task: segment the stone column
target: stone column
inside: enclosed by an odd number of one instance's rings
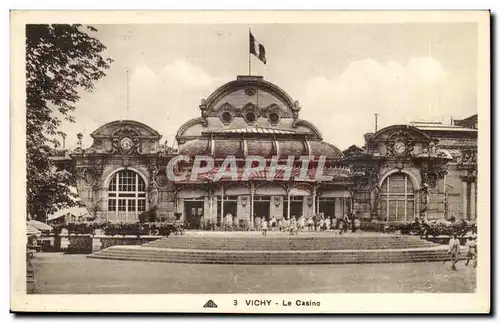
[[[320,213],[318,212],[320,211],[316,209],[316,189],[315,186],[312,190],[312,202],[313,200],[312,207],[312,214]]]
[[[335,198],[335,214],[336,218],[342,218],[343,215],[342,210],[341,198],[337,198],[339,197]]]
[[[287,190],[287,220],[290,220],[290,216],[291,212],[290,207],[290,190]]]
[[[476,187],[475,182],[471,182],[470,185],[470,219],[472,220],[476,220],[476,203],[475,198],[476,192]]]
[[[250,184],[250,227],[253,228],[254,226],[254,195],[255,193],[254,184],[252,181]]]
[[[462,184],[462,206],[461,204],[462,209],[461,211],[462,215],[462,219],[467,219],[467,182],[463,181]]]

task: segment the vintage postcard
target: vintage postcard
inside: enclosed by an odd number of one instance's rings
[[[490,309],[490,64],[490,13],[486,11],[407,11],[303,12],[297,11],[57,12],[15,11],[11,12],[12,116],[11,310],[16,311],[263,313],[488,313]]]

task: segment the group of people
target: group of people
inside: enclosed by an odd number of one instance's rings
[[[289,221],[285,218],[278,220],[273,216],[268,220],[265,218],[262,219],[260,225],[263,235],[267,235],[268,230],[274,231],[277,230],[281,232],[289,232],[290,235],[295,235],[307,229],[308,232],[321,231],[339,230],[340,234],[347,233],[350,228],[352,232],[359,231],[361,223],[360,219],[354,215],[345,213],[343,217],[339,219],[335,217],[326,217],[321,213],[313,216],[307,219],[303,216],[298,217],[292,216]]]
[[[301,219],[297,220],[293,215],[289,221],[283,218],[278,221],[274,216],[268,221],[265,217],[262,219],[261,224],[262,235],[266,235],[269,229],[273,231],[278,230],[281,232],[286,232],[288,231],[290,235],[296,235],[300,229],[301,225],[300,221],[304,221]]]
[[[467,252],[465,264],[467,267],[471,261],[474,268],[478,267],[477,266],[477,237],[474,233],[472,236],[469,236],[465,245],[467,249]],[[452,264],[451,268],[452,272],[457,270],[456,265],[459,259],[460,253],[460,241],[457,237],[457,234],[454,234],[450,237],[448,249],[448,253],[451,258],[451,264]]]

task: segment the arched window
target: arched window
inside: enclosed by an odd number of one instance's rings
[[[125,214],[125,219],[130,219],[127,215],[136,215],[146,210],[146,186],[144,180],[137,172],[129,170],[121,170],[114,174],[109,183],[108,190],[108,211]]]
[[[383,220],[394,222],[395,221],[413,221],[415,214],[415,198],[414,187],[411,179],[406,173],[397,173],[388,176],[384,181],[381,187],[380,194],[380,211]]]

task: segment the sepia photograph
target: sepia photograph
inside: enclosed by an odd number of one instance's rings
[[[140,305],[152,311],[207,312],[337,312],[351,307],[335,308],[338,299],[352,303],[358,294],[375,304],[392,295],[396,302],[379,307],[386,312],[409,311],[412,295],[432,304],[444,297],[459,311],[489,311],[490,220],[489,181],[489,15],[488,11],[462,12],[275,12],[251,12],[179,12],[166,15],[86,12],[15,12],[11,12],[13,61],[12,96],[12,165],[27,165],[13,171],[13,211],[11,215],[12,291],[22,303],[10,303],[17,310],[140,311]],[[103,302],[129,297],[129,310]],[[142,297],[152,297],[163,305],[154,308]],[[183,303],[169,306],[168,299]]]

